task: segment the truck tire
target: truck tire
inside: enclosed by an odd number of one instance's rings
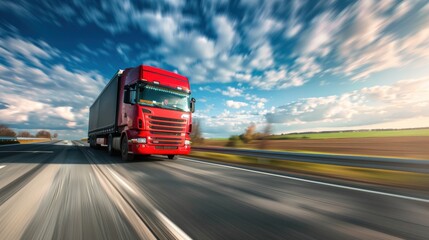
[[[167,155],[168,157],[168,159],[175,160],[177,159],[177,156],[175,155]]]
[[[123,161],[130,161],[134,160],[135,155],[129,153],[128,144],[128,139],[126,135],[122,138],[121,143],[121,156]]]
[[[93,143],[92,137],[90,137],[89,140],[89,144],[91,148],[95,148],[94,144]]]
[[[107,147],[109,155],[113,156],[116,155],[116,152],[114,148],[113,147],[113,138],[112,134],[109,134],[108,139],[108,147]]]

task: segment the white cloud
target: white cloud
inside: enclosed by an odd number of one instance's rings
[[[192,78],[191,80],[195,83],[220,82],[223,83],[227,83],[238,79],[236,74],[242,72],[243,68],[243,57],[238,55],[221,54],[216,57],[211,59],[196,62],[185,66],[186,70],[182,70],[188,73]]]
[[[72,121],[70,122],[69,122],[65,125],[70,128],[74,128],[76,126],[76,122]]]
[[[216,40],[201,33],[199,29],[184,29],[184,24],[194,21],[177,13],[165,14],[146,12],[142,13],[133,13],[138,18],[142,20],[137,22],[145,22],[142,26],[142,31],[147,31],[155,38],[159,40],[160,44],[155,49],[155,53],[161,55],[162,60],[172,66],[177,67],[180,72],[183,72],[192,77],[192,81],[197,82],[228,82],[232,81],[235,74],[242,69],[243,56],[232,54],[229,52],[239,38],[235,31],[233,23],[224,15],[220,15],[212,17],[212,25],[216,34]]]
[[[254,77],[250,83],[251,85],[264,90],[269,90],[274,88],[283,89],[292,87],[296,87],[304,85],[306,81],[316,73],[320,71],[317,64],[309,62],[302,63],[304,64],[298,63],[292,67],[296,69],[289,72],[285,67],[281,67],[277,69],[273,69],[265,71],[262,76]]]
[[[54,108],[55,115],[57,115],[61,117],[66,120],[70,121],[74,121],[75,119],[74,113],[72,111],[72,107],[58,107]]]
[[[265,104],[269,101],[265,98],[263,98],[256,96],[258,95],[250,94],[245,94],[245,100],[247,100],[251,106],[252,109],[260,109],[260,110],[265,108]],[[265,114],[260,114],[263,115]]]
[[[37,66],[42,66],[40,59],[50,59],[58,54],[58,50],[52,48],[45,43],[41,41],[36,44],[19,38],[8,37],[4,39],[0,39],[0,54],[10,62],[15,61],[16,64],[18,60],[15,59],[23,58],[29,61],[33,64]]]
[[[224,137],[229,136],[234,134],[238,135],[244,132],[246,128],[252,123],[256,124],[258,130],[263,128],[265,121],[264,115],[257,112],[252,111],[238,110],[235,111],[231,110],[225,110],[219,114],[214,116],[210,116],[206,113],[202,113],[196,112],[193,117],[201,122],[204,136],[209,138],[216,137]]]
[[[244,90],[228,86],[227,89],[227,90],[222,91],[222,95],[228,96],[231,97],[237,97],[242,95],[243,91]]]
[[[10,95],[0,95],[0,107],[10,109],[1,118],[17,122],[28,123],[48,119],[54,121],[53,126],[83,130],[86,126],[87,106],[106,83],[96,71],[79,71],[71,67],[73,62],[82,65],[89,60],[84,57],[117,55],[126,62],[143,62],[173,69],[190,77],[192,83],[220,83],[241,82],[245,87],[216,87],[202,86],[195,91],[223,94],[227,96],[244,98],[243,102],[230,100],[218,102],[233,112],[223,112],[226,121],[216,118],[210,122],[213,131],[223,125],[234,131],[272,110],[264,109],[268,100],[248,93],[256,88],[266,90],[299,87],[320,76],[327,80],[326,71],[354,81],[370,78],[372,74],[395,68],[405,68],[415,63],[426,67],[429,56],[429,45],[428,4],[405,1],[359,1],[337,8],[330,2],[311,6],[312,14],[306,15],[311,2],[295,1],[289,5],[273,1],[262,1],[246,2],[247,6],[238,5],[242,14],[232,14],[223,10],[231,9],[228,2],[209,2],[184,6],[185,2],[181,0],[152,1],[144,8],[131,1],[115,0],[98,4],[76,1],[52,7],[43,4],[46,14],[41,14],[33,4],[23,2],[21,7],[12,3],[0,3],[1,9],[11,9],[20,16],[33,15],[31,19],[54,19],[55,15],[61,14],[65,21],[72,21],[82,25],[95,24],[116,38],[118,33],[136,33],[136,44],[126,44],[105,40],[98,49],[81,45],[76,56],[61,52],[42,41],[28,40],[18,37],[5,37],[0,40],[0,91]],[[413,96],[419,95],[421,100],[413,105],[406,101],[407,97],[391,86],[379,86],[339,95],[319,98],[309,98],[277,108],[271,116],[281,122],[286,119],[289,125],[327,124],[356,124],[360,112],[365,116],[371,116],[370,112],[378,111],[377,119],[396,119],[393,113],[400,114],[394,106],[408,106],[402,113],[410,113],[411,109],[425,106],[425,95],[414,92]],[[24,111],[23,106],[13,100],[18,98],[35,108]],[[61,57],[67,60],[62,63],[51,64]],[[132,52],[145,52],[133,59]],[[143,42],[150,42],[151,47],[145,49]],[[400,85],[405,89],[413,84]],[[31,83],[32,89],[23,91]],[[335,79],[328,81],[334,87]],[[39,114],[42,107],[46,114]],[[196,15],[192,10],[201,10]],[[63,11],[50,11],[57,8]],[[400,104],[397,99],[406,102]]]
[[[228,107],[238,109],[243,107],[248,106],[248,104],[244,102],[234,101],[232,100],[228,100],[227,99],[226,104]]]
[[[28,121],[28,117],[29,113],[43,110],[46,105],[42,103],[22,98],[16,95],[8,94],[2,94],[1,98],[1,102],[6,105],[6,108],[0,109],[0,118],[2,122],[7,123],[20,123]]]
[[[116,49],[116,50],[121,57],[126,61],[129,61],[129,57],[127,56],[130,54],[128,54],[131,49],[131,47],[125,44],[117,44]]]
[[[43,60],[56,58],[62,54],[44,42],[30,41],[17,37],[11,37],[6,40],[6,44],[0,47],[1,54],[0,59],[3,63],[0,67],[0,92],[5,93],[0,95],[0,102],[3,106],[0,110],[0,122],[6,123],[12,127],[26,129],[31,128],[56,130],[61,129],[85,129],[87,125],[88,113],[88,107],[105,84],[102,76],[95,72],[72,71],[61,65],[51,65]],[[10,43],[16,43],[19,45],[6,48]],[[22,46],[27,47],[22,50]]]
[[[261,98],[256,95],[252,94],[245,94],[245,99],[248,101],[258,102],[262,102],[265,103],[269,101],[265,98]]]
[[[216,44],[218,51],[222,52],[223,51],[228,50],[232,47],[236,34],[234,29],[232,25],[226,16],[216,16],[213,21],[214,29],[215,30],[218,37]]]
[[[286,36],[289,38],[291,38],[297,35],[301,30],[303,26],[302,24],[297,23],[291,26],[290,27],[286,33]]]
[[[200,91],[204,91],[212,93],[220,93],[221,91],[221,89],[219,88],[212,89],[210,86],[205,86],[203,87],[199,87],[198,90]]]
[[[192,77],[193,83],[249,81],[263,75],[269,77],[283,65],[290,77],[283,83],[269,85],[283,88],[301,86],[320,73],[328,71],[335,74],[341,74],[352,80],[366,79],[374,73],[411,64],[414,55],[422,62],[428,59],[428,49],[423,29],[427,26],[427,13],[428,5],[423,2],[395,1],[360,1],[347,4],[340,8],[331,1],[314,5],[309,2],[296,0],[288,3],[281,3],[277,1],[263,1],[241,2],[238,6],[243,14],[232,15],[225,11],[231,8],[232,3],[225,1],[186,5],[184,0],[150,1],[145,8],[134,2],[127,0],[114,0],[107,3],[91,3],[83,1],[76,1],[51,6],[46,3],[39,6],[24,1],[21,7],[12,3],[1,3],[0,9],[13,9],[16,14],[33,19],[41,19],[61,24],[59,19],[76,22],[81,25],[94,24],[114,35],[119,33],[139,30],[152,40],[150,50],[136,49],[145,53],[137,60],[129,56],[135,46],[120,44],[111,47],[126,61],[143,61],[173,68]],[[26,42],[10,44],[10,48],[20,52],[36,66],[41,66],[40,59],[47,59],[56,53],[48,50],[47,55],[28,46],[23,46]],[[305,72],[293,60],[302,58],[311,59],[313,68]],[[78,56],[63,56],[71,61],[81,61]],[[35,56],[31,57],[25,52],[28,48]],[[95,50],[88,54],[95,55],[99,52]],[[414,43],[420,35],[420,44]],[[255,85],[271,89],[267,85]],[[309,11],[311,7],[312,14],[306,15]]]
[[[404,57],[407,62],[413,62],[413,60],[420,59],[424,59],[422,60],[429,58],[429,25],[419,31],[415,34],[404,39],[399,43],[400,47],[399,51],[406,53],[406,56]]]
[[[257,108],[262,109],[264,108],[265,104],[264,102],[258,102],[256,106]]]
[[[388,36],[380,37],[379,40],[367,47],[358,54],[352,54],[348,55],[344,64],[344,68],[340,71],[352,76],[352,80],[360,80],[368,77],[373,73],[382,71],[388,69],[402,67],[408,64],[417,62],[418,61],[426,61],[429,57],[429,26],[415,34],[402,39],[396,39],[392,36]]]
[[[429,52],[429,42],[425,31],[429,26],[401,22],[401,18],[407,15],[414,6],[409,2],[402,2],[396,5],[392,2],[387,3],[362,1],[357,3],[355,8],[350,9],[350,14],[354,19],[350,27],[351,30],[343,34],[342,38],[337,40],[339,45],[338,54],[340,61],[344,63],[343,65],[338,67],[337,72],[342,72],[349,76],[354,81],[368,78],[371,74],[393,68],[397,68],[405,66],[410,63],[422,60],[421,57],[429,57],[424,54]],[[407,34],[395,32],[395,29],[399,29],[406,24],[409,25]],[[424,19],[419,10],[413,13],[414,16]],[[412,33],[414,28],[421,29],[416,33]],[[387,30],[395,24],[397,26],[389,31]],[[392,14],[387,14],[387,11],[392,11]]]
[[[251,61],[250,62],[249,66],[254,68],[257,69],[262,70],[274,66],[274,62],[272,50],[271,46],[267,43],[265,43],[254,50],[250,56]]]
[[[320,69],[312,74],[307,74],[304,79],[310,78],[321,72],[330,71],[330,67],[334,66],[332,70],[336,74],[343,74],[353,81],[365,79],[375,73],[394,68],[400,68],[412,63],[428,61],[429,44],[425,29],[429,28],[427,14],[424,14],[424,8],[416,9],[416,6],[423,3],[412,2],[380,1],[358,1],[339,11],[331,7],[312,19],[308,28],[302,30],[298,47],[294,54],[300,58],[313,58],[313,63],[318,64]],[[296,25],[290,23],[288,31]],[[295,71],[291,67],[289,71]],[[326,63],[329,63],[327,68]]]
[[[282,23],[272,18],[270,15],[266,14],[266,17],[260,16],[251,24],[247,26],[245,34],[246,34],[246,41],[248,45],[254,48],[255,48],[266,43],[269,38],[269,35],[273,33],[282,29],[283,25]]]
[[[185,1],[183,0],[165,0],[165,2],[175,7],[181,7],[185,5]]]
[[[344,24],[348,19],[349,16],[346,11],[339,14],[338,15],[331,11],[328,11],[321,14],[311,21],[312,25],[301,37],[302,47],[298,49],[304,54],[315,54],[319,55],[322,53],[326,55],[326,49],[329,49],[330,45],[333,41],[333,39],[336,35],[342,28]]]
[[[299,22],[299,19],[298,12],[304,4],[306,2],[298,0],[294,0],[292,3],[291,11],[289,15],[290,16],[289,18],[288,25],[286,29],[285,35],[287,38],[291,38],[295,36],[302,30],[303,26],[303,24]]]
[[[321,127],[334,126],[338,127],[355,126],[360,126],[374,124],[380,124],[412,118],[429,117],[429,113],[427,109],[429,106],[429,78],[421,78],[423,79],[403,80],[391,85],[367,87],[340,95],[334,95],[325,97],[301,99],[276,108],[274,112],[267,114],[267,119],[271,122],[285,124],[289,126],[293,126],[299,124],[301,128],[319,125]]]

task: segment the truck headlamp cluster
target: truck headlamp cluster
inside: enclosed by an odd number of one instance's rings
[[[132,143],[146,144],[147,143],[147,139],[145,138],[137,138],[135,139],[130,140],[132,141]]]
[[[185,142],[185,145],[190,145],[191,143],[191,141],[189,140],[185,140],[184,144]]]

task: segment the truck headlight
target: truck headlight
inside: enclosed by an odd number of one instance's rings
[[[190,145],[191,143],[191,141],[189,140],[185,140],[184,144],[185,142],[185,145]]]
[[[138,138],[136,139],[137,143],[144,144],[146,144],[147,141],[146,138]]]

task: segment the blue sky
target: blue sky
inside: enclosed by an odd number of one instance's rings
[[[429,126],[429,7],[428,1],[250,1],[191,1],[171,0],[146,2],[121,0],[100,2],[76,0],[59,3],[52,1],[38,1],[2,0],[0,6],[0,123],[6,123],[17,131],[47,129],[59,133],[62,138],[80,138],[86,136],[89,106],[116,70],[141,64],[153,65],[188,76],[191,82],[193,95],[198,101],[195,117],[201,121],[205,137],[225,137],[243,132],[250,123],[255,123],[260,130],[268,122],[272,124],[274,133],[344,129],[379,128],[397,128]]]

